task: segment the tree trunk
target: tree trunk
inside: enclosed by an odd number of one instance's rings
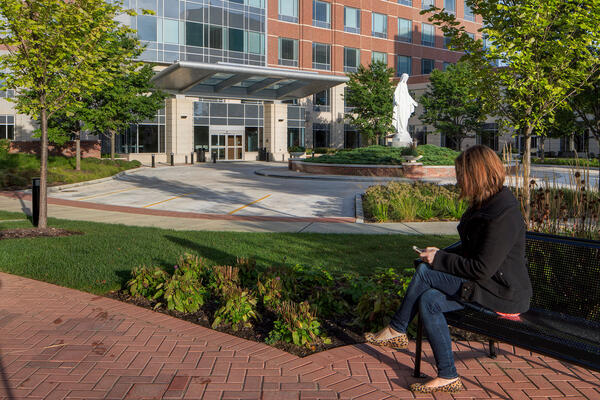
[[[544,149],[545,141],[545,136],[540,136],[540,150],[541,150],[540,154],[540,158],[542,162],[544,161],[545,157],[545,147]]]
[[[80,131],[75,132],[76,152],[76,171],[81,171],[81,156],[80,135]]]
[[[110,131],[110,136],[111,156],[111,160],[114,160],[115,158],[115,133],[114,131]]]
[[[522,162],[523,166],[523,192],[524,210],[525,214],[524,216],[526,223],[527,228],[529,228],[530,222],[531,203],[530,196],[530,184],[531,148],[531,134],[533,130],[532,126],[528,126],[524,132],[524,136],[525,142],[523,158]]]
[[[40,155],[40,194],[39,219],[38,228],[47,228],[47,181],[48,147],[48,128],[47,113],[46,109],[41,109],[41,137],[40,144],[41,148]]]

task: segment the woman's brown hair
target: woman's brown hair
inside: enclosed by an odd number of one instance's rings
[[[482,145],[475,145],[462,152],[455,160],[455,166],[457,181],[461,191],[460,197],[468,199],[471,205],[478,206],[501,190],[504,184],[505,178],[505,168],[497,154],[493,150],[486,146]]]

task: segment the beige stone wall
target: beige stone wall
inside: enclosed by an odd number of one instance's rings
[[[264,103],[264,147],[266,147],[271,159],[277,161],[286,161],[289,157],[287,150],[287,104],[277,103]]]

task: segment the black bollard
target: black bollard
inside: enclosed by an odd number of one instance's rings
[[[212,159],[213,163],[216,163],[217,159],[217,152],[212,152]]]
[[[32,181],[32,220],[34,227],[38,227],[39,222],[40,206],[40,178],[33,178]]]
[[[185,159],[185,164],[188,164],[188,157],[186,154]]]
[[[156,166],[155,154],[152,154],[151,159],[151,164],[152,168],[155,168]]]
[[[194,163],[194,152],[191,152],[190,159],[192,161],[189,163],[193,165]]]
[[[171,166],[174,166],[174,153],[171,153],[170,156],[170,162]]]

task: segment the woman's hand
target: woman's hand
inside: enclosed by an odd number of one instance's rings
[[[434,260],[436,254],[439,249],[435,247],[427,247],[420,255],[420,259],[425,262],[429,264],[432,264]]]

